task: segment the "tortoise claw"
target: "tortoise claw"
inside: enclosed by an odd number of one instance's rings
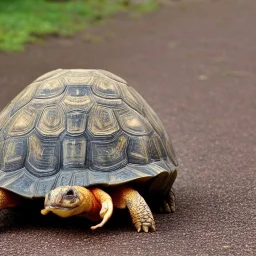
[[[153,221],[150,223],[143,223],[139,222],[135,223],[135,227],[137,230],[137,232],[141,232],[142,231],[146,233],[148,233],[150,231],[154,232],[155,230],[156,232],[155,222]]]
[[[163,204],[164,212],[167,213],[171,213],[172,212],[170,207],[171,207],[164,199]]]
[[[144,226],[144,224],[142,227],[143,231],[147,233],[149,231],[149,227],[148,226]]]
[[[141,223],[137,222],[136,224],[135,222],[135,226],[137,230],[137,232],[140,232],[141,230]]]

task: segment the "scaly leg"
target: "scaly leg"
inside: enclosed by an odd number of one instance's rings
[[[135,190],[129,187],[117,187],[111,194],[114,206],[120,209],[123,209],[127,207],[130,213],[132,220],[132,221],[136,228],[139,233],[141,229],[145,232],[150,231],[148,230],[155,231],[155,222],[151,211],[149,207],[142,196]]]

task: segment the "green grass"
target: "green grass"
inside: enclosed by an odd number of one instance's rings
[[[69,36],[80,30],[84,29],[87,25],[96,20],[102,19],[116,12],[125,10],[130,8],[126,1],[120,0],[71,0],[67,1],[33,0],[0,0],[0,51],[12,52],[15,51],[22,51],[26,43],[42,41],[42,37],[46,35]],[[157,7],[155,0],[151,0],[146,4],[142,4],[135,7],[139,12],[150,11]]]

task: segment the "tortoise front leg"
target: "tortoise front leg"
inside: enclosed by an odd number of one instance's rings
[[[123,209],[127,207],[130,213],[132,220],[132,221],[136,228],[139,233],[141,229],[145,232],[146,232],[150,231],[148,230],[155,231],[155,222],[151,211],[149,207],[142,196],[135,190],[129,187],[120,187],[115,189],[113,193],[111,193],[112,199],[115,207],[120,208],[118,209]]]
[[[110,218],[112,216],[113,210],[113,203],[111,198],[107,193],[102,190],[98,188],[94,188],[90,190],[93,194],[97,201],[100,203],[101,207],[99,214],[102,220],[99,224],[96,225],[91,227],[92,230],[94,230],[98,228],[103,226]]]
[[[21,203],[21,198],[15,194],[11,192],[0,188],[0,228],[4,227],[9,226],[13,223],[16,216],[16,213],[13,208]]]

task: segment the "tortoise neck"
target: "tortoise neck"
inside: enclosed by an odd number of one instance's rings
[[[82,201],[81,205],[79,207],[79,213],[77,214],[81,214],[83,215],[87,218],[93,221],[96,221],[100,219],[100,215],[99,214],[101,209],[101,205],[100,203],[95,196],[93,192],[93,189],[89,189],[82,187],[76,187],[76,188],[80,193],[83,198]]]
[[[81,201],[82,201],[79,207],[78,211],[79,213],[90,212],[91,208],[92,209],[95,202],[94,201],[96,200],[90,190],[86,188],[78,186],[76,186],[77,191],[80,193],[81,197]]]

